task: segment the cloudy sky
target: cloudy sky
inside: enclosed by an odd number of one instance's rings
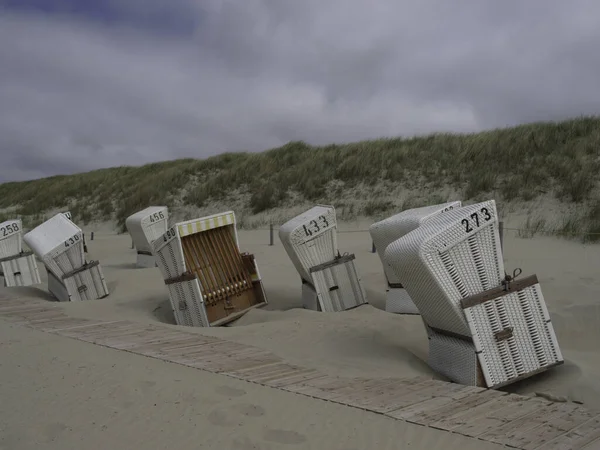
[[[600,112],[600,2],[595,0],[81,0],[0,0],[0,181],[19,180],[123,164],[137,164],[186,156],[203,157],[226,151],[258,151],[296,140],[319,144],[386,136],[411,135],[435,131],[468,131]]]

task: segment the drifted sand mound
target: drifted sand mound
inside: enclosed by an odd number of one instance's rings
[[[380,262],[376,254],[370,253],[371,244],[368,233],[340,234],[339,245],[344,252],[355,253],[357,266],[366,288],[370,304],[343,313],[319,313],[301,309],[300,294],[300,279],[280,243],[268,247],[268,231],[240,231],[241,249],[255,254],[267,291],[269,304],[266,308],[253,310],[227,327],[196,329],[192,331],[249,344],[269,350],[292,363],[316,369],[329,374],[362,377],[407,377],[421,375],[435,375],[427,365],[427,337],[420,317],[395,315],[384,312],[384,279]],[[505,236],[505,260],[507,271],[511,272],[516,267],[523,268],[523,276],[533,273],[538,275],[566,363],[549,371],[504,388],[508,391],[531,395],[541,394],[557,399],[580,401],[589,407],[600,408],[600,304],[599,247],[551,239],[519,239],[513,236]],[[111,292],[108,298],[98,301],[62,304],[68,313],[75,316],[112,320],[123,319],[174,324],[166,289],[157,268],[135,269],[135,251],[130,249],[130,237],[104,234],[89,242],[90,258],[100,260]],[[24,294],[49,299],[44,284],[34,288],[21,288]]]

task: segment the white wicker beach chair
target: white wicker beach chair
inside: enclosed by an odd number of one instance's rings
[[[3,283],[5,287],[26,286],[34,285],[41,283],[37,262],[32,252],[24,252],[22,245],[22,222],[19,218],[0,223],[0,274],[3,278]]]
[[[206,217],[179,223],[170,228],[159,238],[153,242],[153,252],[169,293],[170,301],[177,325],[208,327],[223,325],[236,319],[251,309],[267,305],[267,300],[260,273],[253,255],[240,252],[234,212],[230,211]]]
[[[125,222],[128,231],[132,239],[137,252],[137,267],[147,268],[158,266],[152,252],[152,243],[166,232],[168,228],[168,208],[165,206],[151,206],[128,217]]]
[[[49,277],[48,290],[60,301],[76,301],[97,299],[106,297],[109,293],[103,274],[102,268],[97,261],[87,262],[84,255],[83,231],[78,227],[62,213],[59,213],[24,235],[23,239],[39,259],[45,264]],[[62,285],[62,289],[54,288],[58,285]],[[53,275],[55,280],[50,281]]]
[[[369,231],[376,250],[382,263],[387,283],[386,294],[386,303],[385,310],[392,313],[407,314],[419,314],[418,310],[403,287],[401,281],[390,267],[388,262],[384,258],[385,250],[389,244],[410,232],[435,215],[457,208],[461,207],[461,201],[451,202],[406,210],[371,225]]]
[[[338,251],[337,240],[337,223],[335,210],[332,206],[318,205],[299,215],[282,225],[279,230],[279,237],[287,253],[299,274],[302,282],[302,302],[303,308],[329,312],[346,310],[357,306],[366,303],[366,294],[354,264],[355,255],[351,254],[341,256]]]
[[[426,325],[430,343],[429,363],[433,369],[459,383],[496,388],[548,369],[564,362],[536,275],[507,282],[501,253],[497,214],[494,200],[451,210],[433,217],[414,230],[389,245],[384,256],[416,305]]]

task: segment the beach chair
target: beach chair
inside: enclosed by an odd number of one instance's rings
[[[60,301],[79,301],[105,298],[109,293],[100,264],[96,261],[87,261],[84,256],[83,231],[62,213],[59,213],[24,235],[23,239],[37,257],[44,263],[48,276],[48,291]]]
[[[495,202],[493,200],[451,210],[433,217],[386,248],[384,257],[399,278],[418,309],[425,324],[429,340],[429,366],[457,383],[492,388],[497,388],[546,370],[564,362],[538,280],[535,275],[516,279],[518,271],[507,277],[503,263]]]
[[[75,223],[73,220],[72,213],[69,211],[65,211],[61,213],[68,219],[74,223]],[[85,238],[85,233],[82,233],[83,244],[84,254],[89,252],[88,251],[88,250]]]
[[[419,314],[418,310],[403,286],[401,281],[396,275],[384,258],[385,251],[388,245],[418,227],[428,219],[436,215],[455,208],[461,207],[461,201],[454,201],[441,204],[405,210],[397,214],[371,225],[369,230],[374,246],[382,263],[387,284],[385,310],[392,313],[407,314]]]
[[[345,310],[367,303],[366,294],[354,264],[355,254],[340,255],[337,243],[337,223],[335,210],[332,206],[318,205],[293,218],[280,227],[279,232],[280,239],[287,253],[299,274],[302,282],[302,303],[304,308],[320,311],[332,312]]]
[[[224,325],[240,317],[252,308],[261,307],[267,304],[266,295],[254,255],[240,252],[234,212],[230,211],[206,217],[178,223],[169,229],[153,243],[153,252],[167,289],[177,325],[208,327]]]
[[[22,242],[23,238],[22,233],[22,222],[19,218],[0,223],[0,274],[3,278],[4,287],[28,286],[41,283],[37,262],[32,252],[23,250]]]
[[[152,252],[152,243],[166,232],[168,228],[168,208],[165,206],[151,206],[128,217],[125,222],[127,230],[131,236],[134,245],[137,251],[137,260],[136,265],[141,268],[156,267],[157,264]]]

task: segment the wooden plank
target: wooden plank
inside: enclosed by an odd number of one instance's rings
[[[464,424],[452,430],[455,433],[461,434],[470,437],[477,437],[497,427],[503,426],[506,423],[527,415],[540,408],[548,405],[552,402],[538,400],[533,398],[510,395],[511,401],[505,406],[488,412],[482,417],[477,418],[473,420],[469,420]]]
[[[165,343],[173,334],[167,329],[160,330],[150,329],[140,329],[142,330],[132,332],[124,335],[111,336],[104,338],[98,339],[96,343],[120,350],[131,350],[157,340],[161,340]]]
[[[281,363],[276,366],[272,366],[273,369],[261,373],[249,375],[243,379],[262,384],[273,380],[279,380],[296,374],[303,369],[285,363]]]
[[[467,428],[479,419],[485,418],[489,414],[495,410],[503,408],[519,401],[519,396],[507,395],[492,398],[487,402],[465,409],[459,410],[445,418],[430,425],[436,428],[451,431],[463,427]],[[500,420],[497,426],[503,424]]]
[[[317,370],[311,369],[304,369],[299,367],[291,366],[290,365],[290,369],[286,371],[282,371],[276,374],[271,374],[270,376],[266,376],[257,381],[261,384],[265,385],[270,386],[278,385],[283,382],[283,383],[291,378],[306,377],[307,375],[311,375],[318,374]]]
[[[421,379],[415,378],[406,383],[406,381],[400,385],[396,386],[389,392],[384,392],[371,398],[362,405],[368,409],[384,413],[421,402],[424,400],[459,390],[463,387],[457,384],[431,379]]]
[[[324,377],[313,379],[295,384],[289,385],[282,388],[284,390],[301,394],[313,397],[322,398],[328,394],[331,394],[335,389],[339,389],[347,387],[349,383],[357,379],[336,377],[338,376],[325,375]]]
[[[381,389],[385,386],[397,383],[397,379],[392,379],[387,378],[383,379],[350,379],[344,387],[340,388],[335,387],[334,392],[326,392],[327,400],[348,405],[352,404],[353,399],[371,395],[374,395],[369,393],[369,389]]]
[[[56,329],[60,329],[65,327],[81,325],[88,324],[90,321],[87,319],[78,318],[70,317],[65,317],[54,321],[50,321],[43,324],[36,324],[35,328],[42,331],[51,331]]]
[[[600,448],[600,414],[590,420],[576,427],[570,431],[556,438],[541,445],[535,450],[592,450]]]
[[[34,318],[23,318],[11,320],[12,323],[24,326],[31,328],[36,329],[38,324],[42,325],[48,322],[50,322],[67,317],[63,314],[55,314],[53,311],[43,316],[37,316]]]
[[[239,369],[230,371],[228,374],[237,378],[245,379],[245,377],[250,376],[271,372],[283,362],[279,359],[275,360],[277,361],[260,366]]]
[[[108,343],[112,343],[114,345],[118,345],[119,342],[128,342],[128,339],[133,339],[136,337],[142,336],[142,340],[144,335],[150,331],[142,324],[137,324],[121,329],[115,329],[109,328],[104,333],[100,333],[80,339],[92,342],[98,345],[109,346]]]
[[[197,335],[189,333],[183,333],[178,330],[172,330],[169,339],[165,341],[161,339],[153,339],[146,342],[135,347],[135,352],[153,352],[162,349],[168,349],[189,346],[195,343],[204,342],[201,335]],[[200,336],[200,338],[196,337]]]
[[[26,322],[32,320],[36,317],[43,317],[49,314],[59,314],[63,311],[59,309],[39,308],[37,309],[32,309],[25,311],[15,311],[2,315],[6,319],[11,319],[14,321],[19,321]]]
[[[230,351],[214,353],[208,350],[201,355],[196,354],[183,364],[200,368],[214,372],[225,372],[240,367],[248,366],[254,364],[258,365],[256,360],[262,364],[266,355],[272,355],[268,352],[252,347],[245,348],[240,346],[236,348],[234,346]]]
[[[203,363],[211,358],[215,358],[221,354],[231,353],[238,350],[247,348],[243,345],[227,341],[223,341],[219,342],[202,345],[192,352],[185,352],[179,355],[170,353],[164,359],[179,363],[184,365],[195,366],[201,368]]]
[[[162,359],[171,356],[178,356],[187,352],[191,352],[204,345],[216,343],[221,340],[200,335],[190,334],[187,338],[173,339],[168,342],[152,343],[141,346],[135,349],[136,352],[148,356],[158,357]]]
[[[424,401],[387,412],[385,414],[394,418],[411,422],[413,418],[429,411],[454,403],[458,400],[466,397],[480,391],[482,389],[474,386],[464,386],[463,389],[436,397],[423,399]]]
[[[532,450],[547,442],[548,442],[582,424],[593,418],[593,414],[573,404],[562,404],[558,406],[558,412],[549,417],[540,418],[538,426],[529,430],[524,430],[511,437],[502,440],[508,445],[516,446],[525,450]]]
[[[329,398],[332,401],[347,405],[366,409],[370,409],[370,405],[380,398],[385,398],[385,403],[387,407],[389,400],[397,397],[400,391],[403,395],[415,389],[411,384],[415,385],[425,381],[418,379],[406,379],[395,378],[391,379],[382,379],[368,380],[356,383],[349,384],[348,387],[337,392],[336,395]]]
[[[147,348],[153,345],[156,346],[165,345],[170,343],[177,342],[178,339],[188,338],[187,334],[182,338],[182,333],[176,330],[173,330],[166,328],[161,332],[154,331],[149,333],[145,336],[145,339],[129,343],[119,348],[121,349],[136,353],[140,353],[139,350],[142,349]]]
[[[362,378],[346,379],[340,378],[338,381],[333,383],[323,385],[320,381],[317,388],[310,395],[321,399],[335,402],[345,404],[345,399],[357,390],[365,386],[372,386],[373,384],[382,383],[382,381]]]
[[[185,359],[186,356],[195,354],[197,352],[202,350],[205,346],[214,345],[219,345],[223,340],[213,341],[196,340],[187,344],[182,343],[182,345],[175,345],[170,348],[165,347],[161,349],[160,354],[161,359],[170,360],[175,361],[181,359]]]
[[[65,328],[56,328],[51,330],[47,330],[47,332],[54,334],[60,335],[69,331],[79,329],[84,329],[88,327],[103,325],[107,325],[115,323],[120,321],[112,321],[90,320],[85,321],[87,322],[80,325],[68,326],[63,327]],[[64,337],[70,337],[69,335]]]
[[[447,393],[451,390],[459,388],[453,386],[449,383],[444,387],[445,382],[429,379],[425,377],[417,377],[389,388],[387,392],[372,398],[364,402],[360,406],[373,412],[385,413],[414,404],[418,403],[436,394]]]
[[[270,380],[264,384],[272,387],[281,388],[288,385],[301,382],[316,379],[325,376],[316,370],[308,369],[304,372],[300,371],[293,375],[288,376],[275,380]]]
[[[113,322],[109,322],[91,326],[71,329],[62,331],[58,334],[78,339],[81,337],[91,336],[95,333],[104,332],[109,329],[118,329],[133,325],[133,322],[127,321],[117,321]]]
[[[505,424],[493,429],[478,436],[478,438],[500,444],[536,427],[551,417],[561,413],[558,403],[553,403],[541,407],[526,415],[505,423]]]
[[[237,358],[231,358],[228,360],[211,362],[206,370],[210,370],[216,373],[228,374],[232,371],[239,369],[263,366],[266,364],[280,361],[277,357],[270,353],[265,351],[261,352],[257,351],[257,353],[250,355],[243,355]]]
[[[453,403],[442,406],[436,409],[425,411],[421,414],[417,415],[413,418],[413,422],[418,424],[430,426],[435,423],[445,419],[454,413],[470,409],[480,404],[485,403],[500,395],[506,395],[506,393],[493,390],[483,390],[472,394],[457,400]]]
[[[100,339],[108,336],[128,333],[132,330],[143,328],[144,324],[132,322],[128,322],[126,323],[116,323],[105,325],[106,326],[101,325],[91,328],[92,327],[71,330],[66,332],[68,334],[73,334],[75,338],[83,340],[92,339]]]
[[[58,314],[53,314],[33,319],[26,322],[29,326],[37,329],[43,327],[47,325],[51,325],[54,323],[60,323],[66,320],[73,320],[73,318],[68,316],[63,313]],[[83,319],[77,319],[81,321]]]
[[[0,305],[0,316],[9,316],[13,314],[18,314],[22,312],[37,310],[60,309],[55,307],[53,308],[46,304],[42,304],[37,303],[33,304],[22,304]]]

